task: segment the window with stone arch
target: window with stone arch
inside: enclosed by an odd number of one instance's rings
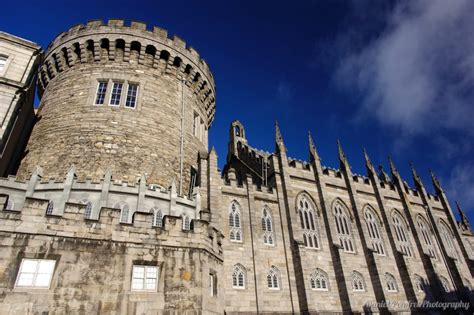
[[[267,274],[267,286],[269,289],[273,289],[276,290],[280,289],[280,274],[279,269],[272,265],[268,273]]]
[[[46,211],[46,215],[52,215],[54,210],[54,203],[51,199],[48,203]]]
[[[229,237],[230,241],[237,242],[242,242],[242,233],[241,216],[240,205],[235,201],[233,201],[230,206],[229,211]]]
[[[432,237],[432,233],[428,223],[422,216],[418,215],[417,220],[417,225],[422,235],[424,244],[427,251],[432,258],[436,258],[436,253]]]
[[[395,277],[391,274],[386,272],[385,277],[386,288],[388,292],[397,292],[398,290],[398,289]]]
[[[245,289],[246,276],[246,272],[244,267],[240,264],[236,264],[233,269],[232,278],[232,287],[235,289]]]
[[[443,276],[439,276],[439,280],[442,286],[445,293],[449,293],[451,291],[451,287],[448,280],[444,277]]]
[[[362,274],[356,271],[353,271],[351,277],[351,286],[353,291],[359,291],[357,292],[365,291],[365,283]]]
[[[313,204],[307,195],[303,193],[297,200],[297,207],[299,215],[302,231],[303,229],[303,239],[304,243],[307,248],[313,248],[320,249],[319,232],[319,228],[314,205]]]
[[[270,210],[265,206],[262,211],[262,216],[261,220],[263,233],[263,238],[264,244],[269,245],[274,245],[274,233],[272,217]]]
[[[355,252],[352,236],[351,229],[351,225],[347,209],[340,201],[336,201],[334,207],[334,211],[335,221],[336,227],[337,237],[342,248],[343,248],[344,252],[348,252],[353,253]]]
[[[14,208],[14,203],[12,199],[8,196],[7,205],[6,203],[5,210],[13,210]]]
[[[92,202],[87,199],[83,199],[82,201],[81,199],[81,204],[83,204],[87,207],[85,207],[84,216],[85,218],[90,219],[92,216],[92,212],[93,206]]]
[[[381,226],[379,218],[373,209],[370,206],[366,206],[364,215],[367,227],[373,250],[376,254],[380,255],[385,256],[385,251],[384,249],[382,236],[380,226]]]
[[[117,208],[121,210],[120,221],[122,223],[129,223],[130,209],[127,203],[123,202],[122,203],[118,203],[113,207],[116,208]]]
[[[441,238],[446,248],[447,254],[452,258],[457,258],[457,252],[456,252],[454,236],[451,230],[443,220],[439,220],[439,229]]]
[[[329,284],[328,277],[327,273],[322,270],[318,268],[311,273],[310,283],[312,291],[313,290],[328,291],[329,289]]]
[[[415,274],[413,279],[415,287],[418,293],[419,292],[425,292],[425,283],[424,279],[420,276],[416,274]]]
[[[151,211],[153,214],[153,226],[161,228],[163,225],[163,214],[161,210],[154,207]]]
[[[182,214],[182,229],[187,231],[191,229],[191,220],[189,216],[184,214],[183,216]]]
[[[409,257],[413,257],[411,248],[410,243],[407,232],[408,230],[406,222],[403,217],[402,217],[398,211],[394,211],[392,215],[392,220],[394,228],[396,234],[396,238],[399,248],[403,254]]]

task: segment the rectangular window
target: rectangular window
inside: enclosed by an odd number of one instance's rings
[[[4,56],[1,56],[0,54],[0,73],[2,73],[7,61],[8,57]]]
[[[95,105],[103,105],[104,103],[107,87],[107,82],[99,82],[96,95]]]
[[[131,291],[157,291],[158,266],[150,266],[134,265],[132,273],[132,280]]]
[[[119,106],[120,104],[121,95],[122,91],[123,84],[118,82],[114,82],[109,105],[114,106]]]
[[[138,85],[136,84],[129,84],[128,89],[126,103],[125,102],[125,107],[131,108],[135,108],[136,106],[136,101],[138,90]]]
[[[22,259],[16,282],[16,287],[24,287],[45,288],[49,288],[52,277],[54,271],[56,260],[32,259]]]
[[[197,137],[199,136],[199,125],[200,119],[198,114],[194,113],[193,128],[193,135]]]
[[[210,296],[217,296],[217,278],[215,274],[213,273],[209,273],[209,282]]]

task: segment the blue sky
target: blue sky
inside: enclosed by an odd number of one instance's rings
[[[358,1],[158,1],[108,1],[23,1],[20,5],[11,1],[4,3],[0,15],[0,29],[38,43],[44,47],[58,34],[72,25],[94,19],[122,18],[141,21],[167,29],[170,34],[177,34],[198,50],[213,71],[217,86],[217,115],[210,132],[210,143],[217,148],[221,167],[225,161],[229,123],[238,118],[245,126],[250,144],[260,149],[274,151],[274,121],[278,120],[291,158],[308,159],[307,130],[312,132],[325,166],[338,167],[336,139],[341,141],[355,173],[366,174],[362,150],[366,148],[374,164],[387,165],[387,156],[391,155],[403,177],[413,186],[408,162],[413,161],[429,192],[433,191],[427,168],[435,171],[453,203],[457,199],[474,222],[474,75],[474,21],[470,15],[474,10],[474,2],[468,0]]]

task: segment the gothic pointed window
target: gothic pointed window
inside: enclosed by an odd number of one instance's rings
[[[337,236],[339,242],[344,251],[353,253],[355,250],[352,237],[350,220],[348,214],[347,209],[343,206],[341,202],[337,201],[335,205],[334,210],[335,219]]]
[[[297,206],[299,214],[301,227],[303,232],[303,239],[304,243],[307,248],[320,248],[319,233],[319,228],[315,211],[312,202],[310,202],[309,197],[303,194],[297,199]]]
[[[440,220],[439,228],[441,237],[445,247],[448,255],[452,258],[457,258],[457,254],[456,252],[454,236],[450,229],[446,224],[444,221]]]
[[[84,216],[86,219],[90,219],[92,215],[92,210],[93,206],[92,202],[86,199],[82,199],[84,200],[80,200],[82,201],[80,202],[86,206],[84,212]]]
[[[232,278],[232,287],[236,289],[245,289],[245,281],[246,275],[245,268],[240,264],[236,264],[233,269]]]
[[[416,274],[415,274],[413,279],[415,287],[418,293],[419,292],[425,292],[425,283],[424,279],[420,276]]]
[[[280,289],[280,275],[279,271],[275,266],[271,266],[271,267],[268,273],[267,274],[267,285],[269,289]]]
[[[262,216],[261,220],[263,233],[263,238],[264,244],[270,245],[274,245],[274,239],[273,226],[272,217],[269,209],[265,207],[264,208],[262,212]]]
[[[232,201],[229,211],[229,237],[230,241],[237,242],[241,242],[242,240],[241,218],[241,216],[240,207],[236,201]]]
[[[395,211],[392,216],[392,220],[396,236],[397,242],[398,245],[401,252],[405,255],[409,257],[412,257],[412,252],[409,239],[408,236],[407,229],[408,231],[407,226],[405,221],[399,213]]]
[[[54,208],[54,203],[51,199],[48,203],[46,211],[46,215],[50,215],[53,214]]]
[[[355,291],[365,291],[365,285],[362,274],[354,270],[351,276],[351,282],[352,290]]]
[[[418,216],[417,219],[417,223],[418,227],[421,232],[426,251],[427,251],[431,258],[436,258],[436,254],[431,231],[428,224],[426,220],[420,216]]]
[[[389,273],[387,273],[386,272],[385,277],[386,288],[388,292],[397,292],[398,290],[396,282],[395,277]]]
[[[122,223],[129,223],[129,218],[130,212],[129,207],[127,203],[123,202],[115,205],[114,208],[118,208],[121,210],[120,221]]]
[[[314,290],[327,291],[329,290],[328,277],[326,273],[322,270],[318,268],[311,273],[310,284],[312,289]]]
[[[14,203],[12,199],[11,200],[10,196],[8,196],[7,205],[6,203],[5,210],[13,210],[14,208]]]
[[[182,225],[183,223],[182,228],[184,230],[190,230],[191,226],[190,228],[191,222],[190,217],[186,215],[183,215],[182,218]]]
[[[159,227],[161,228],[163,224],[163,214],[161,210],[159,209],[154,208],[152,209],[153,215],[153,226],[155,227]]]
[[[382,236],[380,228],[380,223],[377,216],[372,208],[367,207],[365,211],[365,218],[369,235],[371,242],[372,248],[375,253],[379,255],[385,255],[385,252],[383,244]]]

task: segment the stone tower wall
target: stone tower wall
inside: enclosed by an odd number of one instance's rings
[[[116,179],[134,182],[144,174],[149,181],[167,187],[175,178],[179,184],[181,156],[183,160],[182,193],[188,192],[191,166],[196,167],[196,152],[207,150],[207,131],[214,117],[215,107],[215,90],[213,78],[206,63],[202,60],[194,49],[186,47],[186,43],[177,37],[168,38],[166,31],[156,27],[150,32],[143,23],[132,22],[130,26],[124,26],[123,20],[110,20],[106,26],[100,21],[93,21],[85,25],[78,25],[59,35],[49,46],[39,74],[39,89],[41,97],[39,120],[34,129],[19,171],[20,177],[28,177],[36,165],[41,166],[46,177],[60,177],[73,164],[79,177],[101,178],[109,168]],[[125,108],[128,84],[138,84],[136,108]],[[123,83],[120,106],[109,106],[114,81]],[[98,83],[104,81],[108,83],[103,105],[95,105]],[[199,115],[197,137],[194,131],[195,115]]]

